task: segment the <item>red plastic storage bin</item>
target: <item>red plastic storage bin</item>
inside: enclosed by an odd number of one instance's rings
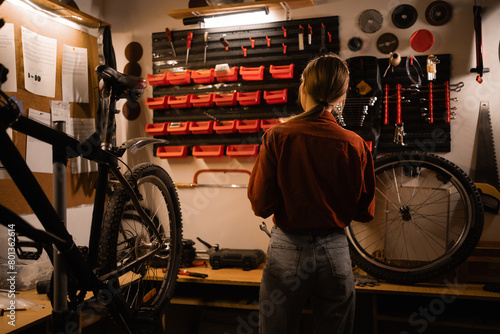
[[[259,89],[258,91],[242,93],[243,92],[237,92],[237,101],[238,101],[240,105],[255,105],[260,104],[261,100],[261,92]]]
[[[260,128],[265,131],[274,125],[277,124],[281,123],[282,122],[278,119],[262,119],[260,122]]]
[[[192,121],[189,126],[189,131],[193,134],[211,134],[213,131],[213,121],[211,120],[209,121]]]
[[[180,135],[189,134],[189,126],[191,122],[189,121],[187,122],[172,122],[168,123],[167,130],[169,134],[174,135]]]
[[[213,100],[216,105],[219,106],[233,106],[237,104],[237,95],[236,91],[231,93],[225,93],[219,94],[215,93]]]
[[[258,119],[254,120],[237,120],[236,123],[236,129],[241,133],[254,133],[259,131],[260,127],[260,121],[261,120]]]
[[[259,145],[257,144],[253,144],[255,145],[228,145],[226,151],[226,155],[232,157],[254,157],[258,155]]]
[[[147,74],[146,76],[146,80],[150,86],[159,86],[168,85],[169,83],[168,79],[167,78],[168,72],[163,72],[165,73],[157,74]]]
[[[235,120],[231,120],[229,121],[222,121],[221,124],[214,122],[213,129],[216,133],[220,134],[227,133],[234,133],[237,131],[236,128],[236,122]]]
[[[168,72],[167,77],[167,79],[171,85],[179,85],[190,84],[191,82],[191,70],[187,70],[183,72]]]
[[[243,80],[252,81],[256,81],[263,80],[264,74],[264,66],[254,67],[245,67],[241,66],[240,69],[240,76],[241,76]]]
[[[185,158],[187,155],[187,146],[161,146],[159,147],[158,147],[156,152],[156,156],[163,159],[181,158]]]
[[[168,104],[169,104],[171,108],[187,108],[191,107],[191,94],[188,94],[184,96],[169,96],[168,100]]]
[[[155,123],[153,124],[146,124],[145,131],[147,133],[150,135],[154,136],[159,135],[167,135],[168,133],[168,128],[167,130],[168,124],[169,123]]]
[[[215,69],[211,68],[213,69],[205,70],[201,70],[195,71],[197,70],[192,70],[191,75],[191,79],[192,79],[194,83],[200,84],[209,83],[213,83],[215,80]]]
[[[199,146],[194,146],[192,151],[192,155],[196,157],[222,157],[224,154],[224,145],[203,145]]]
[[[291,65],[286,65],[276,66],[270,65],[269,71],[274,79],[292,79],[294,75],[294,64],[289,64]]]
[[[288,89],[284,88],[286,89],[281,90],[271,91],[264,91],[263,96],[267,103],[270,104],[277,104],[286,103],[287,101]]]
[[[168,101],[169,96],[161,96],[163,97],[151,98],[147,98],[145,103],[148,108],[153,109],[165,109],[169,108]]]
[[[225,72],[215,72],[215,78],[220,82],[224,82],[237,81],[238,79],[238,67],[236,66],[232,68],[231,67],[229,71]]]
[[[215,93],[208,93],[210,94],[202,95],[192,95],[191,98],[191,102],[193,107],[208,107],[213,106]]]

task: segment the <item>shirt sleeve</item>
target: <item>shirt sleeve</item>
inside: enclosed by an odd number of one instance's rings
[[[277,159],[275,153],[274,137],[268,130],[263,137],[262,144],[250,177],[248,186],[247,195],[252,205],[252,209],[257,216],[264,218],[271,216],[275,211],[280,202],[282,197],[277,178]]]
[[[364,164],[363,177],[363,181],[361,193],[360,198],[358,202],[358,206],[356,215],[354,219],[361,222],[368,222],[374,218],[375,206],[375,193],[376,187],[375,180],[374,165],[372,155],[368,148],[366,148],[364,157],[366,158],[366,163]]]

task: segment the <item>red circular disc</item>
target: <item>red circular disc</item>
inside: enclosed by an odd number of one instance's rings
[[[431,49],[434,44],[435,39],[434,38],[433,34],[429,31],[425,29],[420,29],[413,33],[413,34],[410,39],[410,45],[413,49],[414,50],[418,52],[425,52]]]

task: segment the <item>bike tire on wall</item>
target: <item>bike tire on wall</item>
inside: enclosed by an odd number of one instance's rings
[[[481,236],[484,218],[484,212],[479,192],[467,174],[452,162],[433,154],[418,152],[404,152],[383,156],[375,161],[375,171],[377,182],[375,218],[367,224],[353,221],[346,231],[350,243],[351,255],[354,263],[360,268],[376,278],[395,283],[408,284],[433,280],[447,274],[464,262],[474,249]]]

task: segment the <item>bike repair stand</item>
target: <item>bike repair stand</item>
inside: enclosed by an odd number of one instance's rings
[[[63,257],[64,255],[60,253],[54,244],[53,249],[53,294],[52,327],[52,333],[67,333],[66,329],[69,319],[69,312],[67,298],[67,272]],[[65,149],[57,146],[53,146],[53,195],[54,207],[64,225],[67,226],[66,217],[66,171],[67,159]],[[65,121],[53,121],[53,129],[64,132],[65,128]]]

